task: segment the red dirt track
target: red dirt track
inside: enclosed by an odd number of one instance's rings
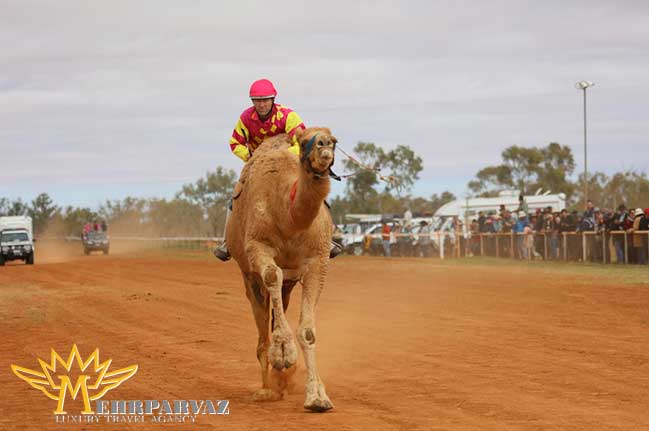
[[[304,370],[301,358],[295,378],[295,390],[280,402],[256,403],[251,393],[261,385],[255,353],[257,334],[236,263],[223,264],[204,256],[172,258],[147,252],[140,257],[133,253],[121,256],[71,256],[42,260],[32,267],[18,263],[0,267],[0,385],[0,430],[125,430],[157,429],[300,430],[630,430],[649,429],[649,292],[646,286],[616,285],[611,281],[583,282],[583,278],[539,272],[524,266],[448,265],[437,260],[340,257],[332,262],[326,289],[317,310],[317,344],[319,372],[336,407],[325,415],[304,411]],[[98,347],[101,361],[111,357],[115,368],[138,364],[138,374],[103,397],[107,400],[174,400],[229,399],[230,416],[198,416],[196,424],[55,424],[52,413],[57,403],[15,376],[10,364],[39,369],[37,358],[49,359],[51,347],[67,358],[74,342],[84,358]],[[297,285],[287,314],[294,330],[297,325],[300,290]],[[67,400],[66,411],[80,411],[80,400]]]

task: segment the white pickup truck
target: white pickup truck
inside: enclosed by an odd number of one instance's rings
[[[0,218],[0,266],[4,266],[6,261],[21,260],[30,265],[34,264],[34,250],[33,225],[31,217],[27,216],[6,216]]]

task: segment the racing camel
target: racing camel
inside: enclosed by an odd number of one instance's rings
[[[330,190],[329,172],[334,160],[336,139],[327,128],[315,127],[296,131],[295,135],[300,144],[300,158],[288,151],[292,137],[283,134],[265,140],[244,167],[234,193],[232,214],[226,227],[226,235],[231,255],[240,267],[244,280],[247,298],[251,304],[259,335],[256,354],[261,367],[262,387],[253,394],[256,400],[280,400],[293,372],[298,356],[294,336],[285,315],[292,289],[298,281],[302,284],[302,300],[299,327],[295,335],[303,351],[307,374],[304,408],[321,413],[334,407],[317,372],[315,349],[316,343],[315,308],[326,278],[332,232],[332,220],[324,202]]]

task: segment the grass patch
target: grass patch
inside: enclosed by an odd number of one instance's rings
[[[455,266],[473,267],[478,266],[485,267],[511,268],[521,269],[548,274],[571,275],[610,280],[626,284],[640,284],[649,285],[649,266],[631,265],[623,265],[609,264],[605,265],[592,263],[566,262],[549,262],[541,261],[527,262],[516,260],[503,258],[481,257],[472,257],[474,258],[450,259],[442,261],[438,259],[434,259],[444,265]]]

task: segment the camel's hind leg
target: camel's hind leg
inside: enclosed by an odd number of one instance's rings
[[[290,326],[284,312],[282,297],[282,288],[283,278],[282,271],[274,262],[275,250],[259,241],[251,240],[246,246],[246,252],[253,272],[259,274],[261,281],[269,294],[274,319],[270,346],[268,352],[268,359],[273,368],[280,371],[292,367],[297,361],[297,350]]]
[[[303,279],[303,287],[300,322],[297,334],[298,340],[303,351],[307,371],[306,394],[304,407],[309,410],[319,412],[326,411],[334,407],[332,403],[326,394],[325,387],[321,380],[317,371],[315,349],[316,338],[315,323],[315,308],[321,292],[324,287],[328,260],[324,259],[311,265]]]
[[[269,303],[268,296],[262,291],[263,287],[257,279],[253,276],[244,276],[244,281],[246,289],[246,295],[251,305],[258,332],[258,341],[256,353],[261,368],[262,388],[256,391],[253,398],[258,401],[271,401],[281,399],[281,394],[271,388],[269,377],[268,356],[268,348],[270,343],[269,336]]]

